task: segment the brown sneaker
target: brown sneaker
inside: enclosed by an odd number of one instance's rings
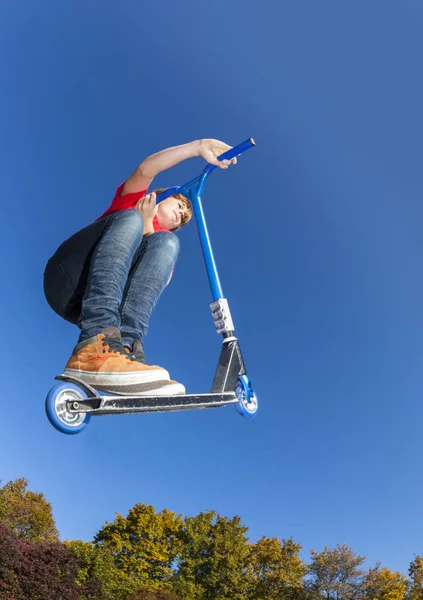
[[[150,396],[169,396],[184,395],[186,392],[184,385],[173,380],[171,380],[166,384],[162,384],[158,387],[135,395]],[[143,346],[141,341],[135,340],[130,348],[126,346],[124,348],[127,353],[131,355],[130,359],[135,360],[143,364],[147,364],[143,350]]]
[[[64,370],[64,374],[78,379],[101,390],[113,393],[138,394],[169,385],[170,377],[166,370],[158,366],[150,366],[136,361],[123,349],[119,330],[114,327],[107,327],[101,333],[79,343],[75,348]]]

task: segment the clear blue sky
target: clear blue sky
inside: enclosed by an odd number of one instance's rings
[[[253,541],[263,536],[294,537],[307,550],[345,542],[374,562],[405,572],[415,553],[422,553],[423,295],[422,177],[423,89],[421,74],[423,7],[419,0],[341,2],[337,0],[176,2],[100,1],[59,2],[16,0],[0,7],[0,171],[2,195],[0,228],[2,412],[0,422],[0,477],[4,480],[24,476],[51,501],[62,538],[90,540],[103,523],[141,501],[191,516],[209,507],[229,516],[239,513]],[[204,137],[215,137],[235,145],[252,135],[258,144],[227,172],[215,172],[206,189],[204,204],[225,294],[228,298],[248,370],[261,401],[256,420],[244,420],[232,409],[161,415],[94,418],[85,433],[70,438],[55,431],[44,416],[44,397],[67,362],[79,331],[55,315],[43,299],[42,276],[46,260],[63,240],[106,210],[116,188],[145,156],[165,147]],[[180,232],[182,252],[172,284],[166,290],[153,317],[146,347],[148,359],[165,367],[192,392],[207,392],[221,347],[209,311],[210,293],[194,224]],[[157,185],[182,184],[203,168],[202,159],[193,159],[158,177]]]

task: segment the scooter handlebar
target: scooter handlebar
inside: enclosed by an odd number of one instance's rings
[[[251,148],[255,146],[255,142],[253,138],[249,138],[240,144],[232,148],[218,157],[218,160],[229,160],[240,155],[242,153]]]
[[[250,138],[232,148],[218,157],[218,161],[225,160],[229,160],[238,156],[250,148],[255,146],[255,142],[253,138]],[[188,187],[193,183],[199,181],[200,177],[184,186],[171,187],[163,191],[157,198],[157,203],[167,198],[176,193],[184,192],[184,188]],[[208,164],[202,173],[204,178],[203,183],[204,184],[205,179],[213,170],[217,168],[216,165]]]

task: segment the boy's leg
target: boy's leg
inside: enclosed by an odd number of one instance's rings
[[[129,347],[133,346],[134,341],[143,341],[147,334],[149,320],[160,296],[168,283],[179,254],[179,239],[174,234],[167,232],[157,232],[144,239],[136,255],[123,295],[123,300],[120,308],[121,332],[123,343]]]
[[[91,260],[90,269],[82,301],[81,312],[78,324],[81,330],[79,342],[99,333],[106,327],[115,327],[120,328],[120,316],[119,309],[122,301],[123,293],[134,256],[141,244],[143,235],[143,222],[141,214],[137,211],[125,210],[113,214],[108,223],[96,247]]]
[[[132,353],[136,360],[142,363],[146,363],[142,343],[147,334],[149,320],[160,296],[169,281],[179,254],[179,240],[174,234],[166,232],[157,232],[144,239],[141,246],[136,255],[123,296],[123,300],[120,311],[121,315],[121,331],[123,343]],[[154,390],[154,395],[168,395],[185,394],[185,387],[181,384],[172,380],[159,390]]]
[[[140,246],[143,233],[143,221],[139,212],[132,210],[118,212],[111,216],[93,253],[81,306],[81,312],[78,324],[81,329],[79,341],[65,369],[65,374],[77,377],[103,390],[120,393],[131,393],[147,391],[161,386],[169,381],[169,374],[162,367],[144,365],[134,360],[123,348],[120,333],[120,315],[119,310],[128,276],[136,252]]]
[[[61,244],[47,263],[44,275],[44,291],[47,302],[58,315],[74,324],[78,324],[81,311],[81,302],[86,286],[92,256],[99,241],[109,221],[114,216],[111,215],[89,225],[74,234]]]

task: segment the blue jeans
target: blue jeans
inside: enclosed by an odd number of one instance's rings
[[[143,238],[143,218],[137,210],[124,210],[112,214],[85,228],[64,242],[49,261],[44,275],[44,289],[47,300],[52,308],[65,319],[78,325],[81,330],[79,342],[99,333],[104,327],[114,326],[119,328],[124,342],[129,344],[136,340],[143,340],[147,334],[149,319],[160,296],[168,282],[179,254],[179,240],[174,234],[167,232],[158,232]]]

